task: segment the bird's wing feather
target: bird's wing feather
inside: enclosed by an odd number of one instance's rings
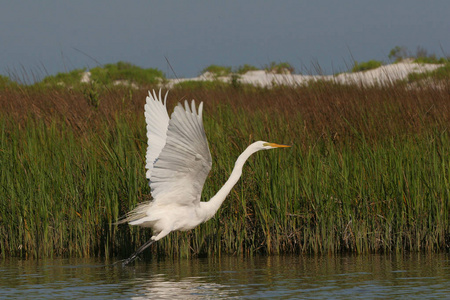
[[[161,89],[159,92],[159,97],[153,89],[153,95],[149,91],[149,96],[146,98],[145,111],[144,113],[147,125],[147,134],[148,144],[146,156],[146,164],[145,168],[147,169],[146,176],[149,180],[151,178],[154,165],[155,162],[159,156],[166,142],[168,125],[169,125],[169,116],[167,112],[166,103],[168,91],[166,94],[163,101],[161,95]]]
[[[180,103],[176,106],[169,122],[166,143],[153,167],[150,180],[150,185],[155,203],[167,204],[171,203],[175,203],[183,205],[191,205],[199,202],[204,183],[211,168],[212,162],[207,140],[204,130],[202,118],[202,113],[203,103],[199,103],[198,114],[193,100],[190,106],[186,100],[184,108]]]

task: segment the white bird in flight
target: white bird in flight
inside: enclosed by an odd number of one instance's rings
[[[197,110],[193,99],[190,107],[186,100],[184,106],[180,103],[175,107],[170,119],[166,108],[167,92],[163,102],[160,89],[158,96],[154,90],[146,99],[145,114],[147,129],[148,146],[146,157],[146,176],[150,182],[152,201],[141,203],[117,223],[127,223],[144,227],[150,227],[153,231],[153,236],[132,255],[121,263],[126,265],[135,260],[139,254],[152,244],[174,231],[183,231],[190,230],[212,218],[241,176],[244,163],[254,153],[258,151],[290,146],[260,141],[254,142],[238,157],[233,170],[229,178],[220,190],[207,202],[200,201],[204,183],[212,165],[212,161],[203,125],[202,117],[203,101],[199,106]]]

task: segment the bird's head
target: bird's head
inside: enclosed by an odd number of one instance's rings
[[[286,145],[273,143],[264,141],[257,141],[259,142],[255,142],[256,146],[260,148],[260,150],[266,150],[278,148],[282,148],[291,147],[290,145]]]

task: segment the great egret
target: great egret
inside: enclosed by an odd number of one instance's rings
[[[243,165],[250,156],[257,151],[290,146],[260,141],[254,142],[238,157],[231,175],[222,188],[207,202],[200,202],[202,189],[206,178],[211,168],[212,161],[202,121],[202,113],[203,103],[201,102],[197,110],[193,99],[190,107],[186,100],[184,107],[180,103],[175,107],[170,119],[166,108],[167,92],[162,102],[161,89],[158,96],[154,90],[146,99],[145,114],[147,129],[148,146],[146,157],[146,176],[150,182],[152,201],[141,203],[118,222],[152,228],[154,236],[127,259],[122,262],[124,266],[136,259],[138,255],[153,243],[164,237],[173,231],[184,231],[192,229],[198,225],[212,218],[242,174]]]

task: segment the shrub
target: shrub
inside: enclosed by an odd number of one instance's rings
[[[353,68],[352,67],[352,72],[356,72],[365,71],[378,68],[378,67],[382,66],[383,62],[374,60],[370,60],[366,62],[359,63],[355,61],[355,64]]]
[[[91,74],[91,79],[99,83],[104,84],[111,84],[120,80],[127,81],[130,83],[135,83],[140,85],[149,84],[156,84],[165,79],[163,72],[155,68],[150,68],[144,69],[127,62],[121,61],[115,64],[106,64],[102,67],[96,67],[90,70]]]
[[[426,57],[420,57],[415,59],[414,62],[418,63],[435,64],[444,64],[449,62],[449,60],[450,59],[441,57],[442,58],[438,58],[434,55]]]
[[[269,65],[264,68],[267,72],[269,72],[277,74],[294,73],[294,68],[291,64],[287,62],[283,62],[279,63],[271,62]]]
[[[244,64],[244,65],[239,66],[236,71],[236,73],[240,74],[244,74],[250,71],[253,71],[260,70],[254,66],[248,64]]]
[[[413,61],[417,63],[438,64],[444,64],[449,62],[449,58],[442,57],[438,58],[434,53],[428,55],[428,51],[424,48],[420,46],[417,47],[415,55],[409,52],[406,47],[402,46],[397,46],[392,49],[388,55],[389,59],[393,60],[397,62],[401,61],[409,57],[413,58]]]
[[[395,46],[390,52],[388,56],[389,58],[390,59],[395,61],[396,62],[402,61],[404,59],[408,57],[407,50],[407,48],[403,46]]]
[[[43,84],[51,86],[59,86],[57,85],[66,86],[74,86],[79,85],[82,77],[83,72],[85,72],[85,69],[75,69],[67,73],[58,73],[55,75],[48,76],[44,78],[41,82]]]
[[[214,65],[210,65],[202,70],[202,74],[206,72],[212,73],[213,75],[217,77],[226,76],[230,74],[231,72],[231,67],[225,66]]]
[[[7,87],[15,85],[16,84],[12,81],[11,81],[9,77],[0,75],[0,89],[3,89]]]
[[[431,71],[420,73],[412,73],[408,75],[407,81],[410,82],[419,81],[423,79],[430,78],[437,80],[449,80],[450,78],[450,63],[447,61],[448,62],[443,65],[445,66],[440,67],[433,71]]]

